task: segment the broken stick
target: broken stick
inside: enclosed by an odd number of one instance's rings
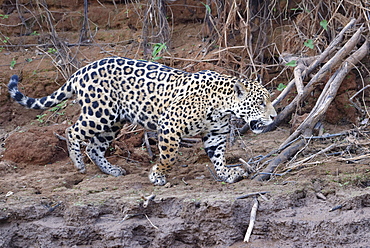
[[[254,199],[254,204],[253,204],[251,212],[249,225],[246,233],[244,238],[244,242],[249,242],[250,237],[253,229],[256,217],[256,215],[258,208],[258,201],[256,196]]]
[[[263,195],[269,193],[269,191],[264,191],[262,192],[255,192],[251,193],[241,196],[240,196],[235,199],[244,199],[252,196],[256,197],[254,196]]]
[[[302,139],[295,144],[291,146],[287,147],[277,156],[272,160],[270,162],[266,168],[264,169],[262,173],[258,173],[260,174],[253,179],[253,180],[258,181],[263,181],[268,180],[273,172],[274,172],[278,165],[284,162],[294,154],[296,154],[299,150],[305,146],[306,142]]]

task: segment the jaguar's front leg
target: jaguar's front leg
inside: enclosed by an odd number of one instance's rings
[[[151,182],[155,185],[161,185],[159,186],[165,185],[167,181],[165,176],[171,171],[172,167],[175,162],[179,146],[180,138],[174,131],[174,133],[165,131],[162,129],[158,129],[158,142],[159,154],[160,158],[158,163],[152,167],[149,174],[149,178]],[[168,127],[167,128],[168,131]]]
[[[245,173],[243,169],[238,167],[234,167],[230,168],[226,166],[226,162],[224,152],[225,154],[228,130],[212,130],[207,134],[203,137],[204,147],[206,152],[213,164],[218,177],[222,181],[230,183],[234,183],[243,179]]]

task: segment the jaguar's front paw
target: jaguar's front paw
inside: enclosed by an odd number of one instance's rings
[[[112,165],[110,169],[108,174],[110,174],[110,175],[118,177],[118,176],[122,176],[126,175],[126,171],[124,169],[114,165]]]
[[[100,169],[101,171],[105,173],[116,177],[126,175],[126,171],[122,168],[118,166],[110,164],[107,160],[105,163],[97,163],[97,165]]]
[[[149,179],[154,185],[158,185],[161,186],[165,185],[167,181],[166,179],[166,175],[158,170],[157,165],[154,165],[151,169],[149,173]]]
[[[223,181],[229,183],[234,183],[239,181],[246,177],[246,175],[245,171],[241,168],[237,167],[232,167],[234,168],[228,168],[218,173],[219,178]]]

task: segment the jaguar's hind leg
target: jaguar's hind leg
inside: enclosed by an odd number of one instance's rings
[[[92,138],[91,138],[90,142],[86,148],[86,151],[89,158],[99,167],[102,172],[115,176],[119,176],[127,174],[125,170],[108,162],[106,158],[104,157],[105,153],[111,142],[114,138],[116,133],[112,132],[105,132],[107,133],[102,133],[98,134]]]
[[[86,169],[85,165],[83,161],[83,157],[81,153],[80,145],[81,139],[80,135],[75,132],[74,133],[75,127],[76,124],[66,129],[67,145],[69,153],[69,156],[72,161],[76,167],[81,173],[85,173]]]

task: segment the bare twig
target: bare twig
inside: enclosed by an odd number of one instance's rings
[[[183,176],[182,181],[186,186],[189,185],[185,180]]]
[[[155,226],[146,214],[144,214],[146,218],[149,222],[155,229],[160,229],[156,226]]]
[[[303,165],[301,164],[305,163],[310,160],[319,155],[327,152],[333,149],[338,146],[335,144],[331,144],[331,145],[308,157],[292,164],[293,165],[288,166],[288,168],[293,169],[297,167],[298,166]]]
[[[213,171],[212,171],[208,165],[209,164],[206,164],[206,168],[207,168],[214,179],[214,180],[219,182],[221,181],[223,181],[219,179],[218,176],[215,175]]]
[[[305,67],[302,63],[299,63],[294,70],[295,83],[298,95],[301,96],[303,95],[303,91],[304,89],[302,73],[304,71]]]
[[[349,100],[358,111],[363,112],[365,111],[363,110],[359,107],[357,105],[353,100],[356,96],[365,90],[370,87],[370,85],[367,85],[365,86],[360,90],[353,95]]]
[[[263,195],[269,193],[269,191],[264,191],[262,192],[255,192],[251,193],[241,196],[240,196],[235,199],[243,199],[248,198],[252,196],[256,196]]]
[[[251,212],[249,225],[246,233],[244,238],[244,242],[249,242],[250,237],[254,226],[255,221],[258,208],[258,200],[256,196],[253,201],[254,202],[253,205]]]
[[[58,139],[63,141],[67,141],[67,138],[63,136],[58,134],[59,133],[54,132],[54,134]]]
[[[355,156],[357,157],[345,158],[340,158],[337,160],[342,161],[353,161],[357,160],[366,159],[370,158],[370,154],[362,154],[364,155]]]
[[[293,146],[288,147],[283,150],[280,154],[273,159],[263,171],[262,173],[258,173],[260,174],[253,179],[253,180],[260,181],[268,180],[270,177],[271,173],[273,173],[279,164],[283,163],[285,161],[298,151],[305,146],[306,142],[302,139],[301,139]]]
[[[153,158],[153,153],[151,149],[151,145],[150,147],[148,136],[146,130],[144,133],[144,140],[146,147],[148,153],[150,158]]]
[[[126,214],[120,222],[122,222],[126,220],[137,216],[142,215],[143,214]]]
[[[88,16],[88,1],[86,0],[84,0],[84,15],[82,27],[80,31],[80,43],[85,43],[83,42],[89,41],[88,34],[89,27]]]
[[[239,161],[242,163],[249,173],[255,172],[256,171],[254,167],[253,169],[252,165],[251,167],[250,164],[243,159],[241,158],[239,158]]]

